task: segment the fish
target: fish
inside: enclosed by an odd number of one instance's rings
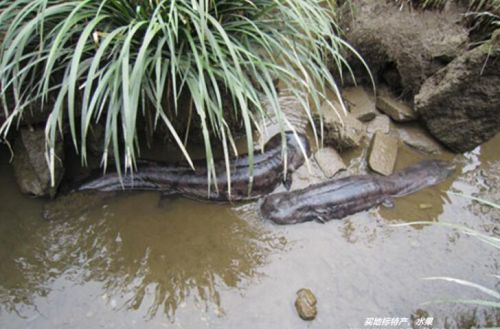
[[[312,185],[300,190],[271,194],[263,198],[260,204],[260,214],[265,218],[281,225],[302,223],[309,221],[318,221],[323,223],[335,219],[341,219],[349,215],[383,204],[389,205],[393,204],[393,198],[408,195],[424,188],[438,184],[453,174],[455,168],[451,163],[440,160],[425,160],[388,176],[370,175],[351,176],[339,179],[335,179]]]
[[[120,176],[116,171],[96,176],[77,187],[77,191],[95,190],[106,192],[129,190],[144,190],[159,191],[167,195],[177,194],[197,199],[220,201],[231,201],[254,200],[270,193],[283,182],[288,189],[291,184],[291,173],[301,166],[311,154],[310,146],[307,137],[304,135],[287,131],[284,136],[286,140],[286,156],[284,156],[282,138],[282,134],[277,134],[266,143],[262,152],[255,152],[253,160],[253,177],[249,176],[250,160],[248,154],[235,158],[230,159],[230,175],[231,191],[229,191],[225,160],[219,160],[215,162],[216,184],[209,184],[205,160],[195,161],[193,170],[190,166],[181,164],[168,164],[159,162],[145,161],[139,162],[137,171],[130,175]]]

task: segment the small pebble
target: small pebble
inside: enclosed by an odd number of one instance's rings
[[[300,317],[304,320],[309,321],[315,319],[317,312],[317,306],[316,308],[317,301],[316,297],[310,289],[303,288],[297,291],[297,298],[295,302],[295,306],[298,313]]]
[[[433,207],[432,206],[431,204],[421,203],[420,205],[419,203],[419,208],[423,210],[425,209],[429,209]]]

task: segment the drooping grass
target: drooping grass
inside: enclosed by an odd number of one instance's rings
[[[497,308],[500,308],[500,292],[491,289],[479,284],[465,280],[449,277],[427,277],[422,280],[436,280],[450,282],[478,290],[492,298],[494,300],[472,299],[445,299],[429,302],[430,303],[457,303],[471,305],[478,305]],[[490,236],[469,228],[466,226],[443,222],[419,221],[392,225],[390,226],[397,227],[415,225],[435,225],[454,229],[466,235],[472,236],[485,243],[499,250],[500,252],[500,238]],[[499,204],[479,198],[451,192],[447,192],[451,194],[467,198],[496,209],[500,209],[500,204]],[[494,274],[491,276],[500,279],[500,274]]]
[[[29,105],[36,101],[46,105],[49,97],[55,97],[46,126],[48,162],[53,169],[55,158],[54,150],[58,134],[68,128],[73,144],[85,164],[87,157],[86,143],[90,128],[99,121],[105,125],[103,165],[107,165],[108,153],[112,152],[116,163],[123,163],[125,170],[133,169],[139,152],[137,128],[138,118],[148,111],[153,111],[156,127],[164,124],[191,165],[191,159],[174,124],[180,111],[186,111],[178,105],[179,95],[188,94],[202,132],[209,171],[209,181],[215,178],[213,146],[221,143],[227,164],[234,144],[234,138],[228,122],[229,113],[235,115],[243,123],[251,162],[253,155],[252,131],[265,113],[262,100],[271,105],[282,131],[290,126],[279,107],[275,81],[279,80],[295,95],[301,99],[303,110],[310,114],[311,108],[319,108],[327,88],[339,91],[326,63],[329,58],[340,68],[347,65],[340,51],[345,48],[355,51],[338,36],[338,29],[332,18],[333,8],[328,1],[312,0],[134,0],[82,0],[78,1],[46,0],[0,0],[0,28],[5,35],[0,51],[0,93],[5,109],[6,121],[0,128],[0,133],[5,137]],[[232,108],[224,110],[224,94],[231,100]],[[306,93],[311,101],[299,97]],[[228,164],[225,172],[230,175]]]

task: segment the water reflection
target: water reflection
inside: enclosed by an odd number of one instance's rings
[[[264,231],[259,225],[239,219],[227,205],[207,204],[181,199],[160,202],[160,195],[152,193],[141,193],[121,196],[109,199],[110,203],[93,208],[79,215],[73,212],[63,214],[60,206],[52,217],[64,214],[64,218],[44,224],[51,227],[40,240],[40,250],[23,265],[23,255],[1,253],[8,263],[9,272],[0,271],[0,281],[2,304],[9,304],[7,296],[19,297],[31,294],[43,295],[50,289],[50,279],[62,276],[74,283],[99,282],[103,287],[102,298],[107,300],[113,308],[143,310],[151,318],[161,311],[171,318],[179,306],[189,297],[204,307],[215,307],[222,313],[222,305],[219,290],[226,287],[238,288],[244,286],[250,278],[258,277],[258,268],[265,263],[268,255],[274,250],[282,249],[287,242]],[[7,251],[14,242],[6,240],[2,242]],[[11,306],[24,301],[15,299],[10,302]],[[65,205],[74,200],[61,200]]]

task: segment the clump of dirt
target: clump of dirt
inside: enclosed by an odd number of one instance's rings
[[[402,8],[386,1],[353,0],[351,6],[344,6],[344,12],[341,24],[346,34],[346,39],[359,53],[367,63],[377,83],[381,82],[390,86],[393,91],[404,96],[410,101],[417,92],[425,80],[450,62],[467,48],[468,32],[460,23],[464,9],[457,6],[452,6],[442,11],[427,11],[415,10],[408,6]],[[356,78],[365,83],[370,83],[369,76],[361,63],[351,55],[350,63]]]

